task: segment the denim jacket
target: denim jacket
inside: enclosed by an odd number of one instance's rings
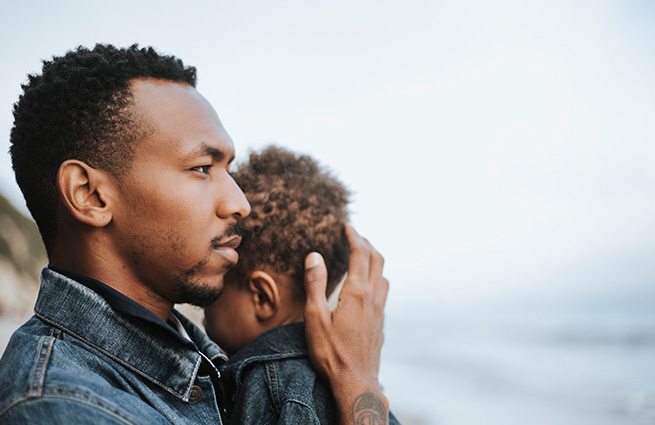
[[[221,383],[226,387],[224,393],[233,395],[226,401],[228,423],[233,425],[306,424],[336,424],[338,420],[336,403],[328,386],[321,381],[318,377],[309,360],[304,331],[304,323],[293,323],[272,329],[260,335],[251,343],[232,356],[229,361],[219,367],[222,375]],[[396,418],[390,413],[390,425],[399,424]]]
[[[219,408],[218,375],[213,363],[219,363],[226,360],[219,348],[201,331],[179,313],[175,313],[192,341],[180,337],[179,333],[133,315],[117,312],[106,299],[90,288],[46,267],[42,273],[42,282],[33,317],[13,334],[0,362],[0,423],[5,424],[150,424],[221,424],[221,412]]]

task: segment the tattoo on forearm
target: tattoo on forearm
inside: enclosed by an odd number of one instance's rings
[[[388,415],[385,407],[378,397],[371,393],[365,393],[357,397],[357,398],[353,404],[352,411],[352,420],[355,425],[384,425],[388,424]]]

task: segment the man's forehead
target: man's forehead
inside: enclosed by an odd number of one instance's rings
[[[231,138],[222,125],[218,116],[209,102],[194,88],[188,84],[154,79],[135,79],[132,83],[132,88],[137,114],[141,115],[154,134],[155,138],[163,138],[175,143],[167,147],[174,149],[184,158],[190,158],[204,156],[231,160],[234,155],[234,148]]]
[[[190,147],[187,151],[182,153],[183,160],[184,159],[192,160],[196,158],[210,156],[216,161],[221,161],[227,159],[230,163],[234,158],[234,149],[230,139],[228,139],[228,143],[223,142],[219,143],[206,142],[202,141],[195,147]]]
[[[200,95],[194,87],[186,83],[152,78],[137,78],[130,81],[129,88],[132,94],[134,103],[140,108],[151,109],[156,106],[163,110],[174,110],[176,107],[193,103],[208,103],[205,98]],[[171,103],[172,98],[178,101],[174,103]]]
[[[152,77],[137,77],[129,80],[129,85],[131,90],[140,89],[145,88],[149,86],[162,86],[175,85],[187,87],[194,89],[196,88],[183,81],[175,81],[167,79],[158,78]]]

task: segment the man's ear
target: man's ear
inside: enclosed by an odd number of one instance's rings
[[[278,309],[280,302],[280,294],[277,282],[268,273],[261,271],[253,271],[249,277],[248,286],[251,293],[256,317],[260,321],[265,321],[273,317]]]
[[[66,210],[78,221],[94,227],[105,227],[112,219],[111,204],[109,200],[115,184],[114,179],[108,172],[96,169],[79,160],[67,160],[60,165],[57,176],[57,184],[62,202]]]

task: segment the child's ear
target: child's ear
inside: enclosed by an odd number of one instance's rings
[[[259,321],[264,321],[268,320],[274,316],[279,307],[280,299],[280,294],[278,285],[274,278],[265,272],[261,271],[255,271],[250,274],[248,285],[251,292],[256,316]]]
[[[112,180],[107,172],[96,169],[81,161],[75,160],[67,160],[60,165],[57,177],[57,183],[61,199],[65,209],[78,221],[94,227],[105,227],[112,219],[111,204],[109,200],[114,189]]]

